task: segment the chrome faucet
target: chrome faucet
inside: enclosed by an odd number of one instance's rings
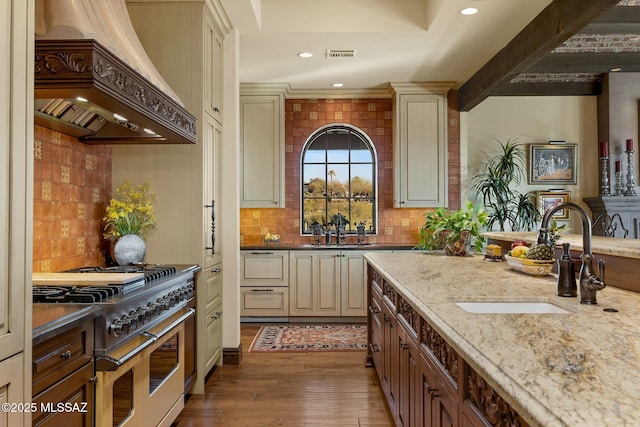
[[[591,246],[591,221],[588,215],[583,208],[572,202],[562,202],[545,211],[538,237],[538,244],[550,244],[550,237],[548,228],[553,215],[558,211],[564,209],[570,209],[579,212],[582,222],[583,252],[581,256],[582,263],[579,276],[580,292],[580,304],[597,304],[596,297],[596,292],[603,289],[606,285],[604,281],[605,268],[604,267],[604,260],[600,259],[598,263],[598,273],[601,277],[594,273],[592,265],[593,256]]]

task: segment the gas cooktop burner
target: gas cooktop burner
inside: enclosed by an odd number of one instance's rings
[[[91,303],[100,302],[105,300],[120,293],[120,288],[116,286],[89,286],[79,287],[57,286],[39,286],[33,288],[33,303],[67,302],[78,303]]]
[[[90,266],[64,271],[70,273],[92,273],[96,272],[101,273],[144,273],[145,284],[152,281],[176,274],[176,268],[171,266],[157,265],[128,265],[126,266],[98,267]]]

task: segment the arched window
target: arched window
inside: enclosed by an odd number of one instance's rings
[[[363,223],[367,232],[376,232],[376,185],[377,181],[376,154],[373,144],[366,134],[353,126],[342,124],[335,124],[322,127],[309,137],[302,151],[301,158],[301,230],[303,234],[312,234],[312,225],[316,223],[325,227],[330,226],[334,229],[340,213],[346,220],[347,224],[343,224],[345,233],[355,233],[358,224]]]

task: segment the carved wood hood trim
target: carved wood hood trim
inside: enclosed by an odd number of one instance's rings
[[[98,144],[196,143],[196,118],[183,107],[96,41],[91,39],[72,40],[37,40],[35,50],[35,77],[34,86],[36,102],[35,120],[37,124],[79,137],[82,142]],[[126,120],[113,117],[115,112]],[[145,129],[152,130],[154,134],[149,134]],[[88,101],[78,101],[78,96]]]

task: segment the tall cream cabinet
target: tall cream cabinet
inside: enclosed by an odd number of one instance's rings
[[[189,263],[201,265],[203,269],[197,276],[196,361],[197,377],[192,392],[204,393],[204,377],[213,366],[222,363],[222,243],[221,239],[222,221],[220,208],[222,195],[221,174],[221,156],[223,129],[223,42],[231,27],[218,0],[129,0],[127,6],[132,22],[142,44],[153,63],[190,112],[198,119],[197,144],[189,146],[133,146],[113,147],[113,181],[116,186],[121,180],[149,181],[157,197],[156,209],[158,224],[157,230],[147,239],[147,261],[163,263]]]
[[[420,208],[446,206],[447,202],[447,159],[447,93],[452,84],[447,83],[393,83],[394,95],[394,207]]]
[[[246,208],[284,208],[284,91],[276,87],[266,87],[262,85],[241,85],[240,100],[240,141],[241,159],[240,206]]]
[[[2,38],[0,45],[0,81],[2,97],[0,104],[0,208],[0,403],[13,403],[23,405],[31,401],[31,376],[29,367],[31,356],[31,290],[33,179],[33,68],[34,43],[33,12],[34,2],[30,0],[0,0],[4,13],[1,18]],[[28,412],[17,407],[15,411],[7,410],[3,407],[0,416],[0,426],[17,426],[30,425],[31,418]]]

